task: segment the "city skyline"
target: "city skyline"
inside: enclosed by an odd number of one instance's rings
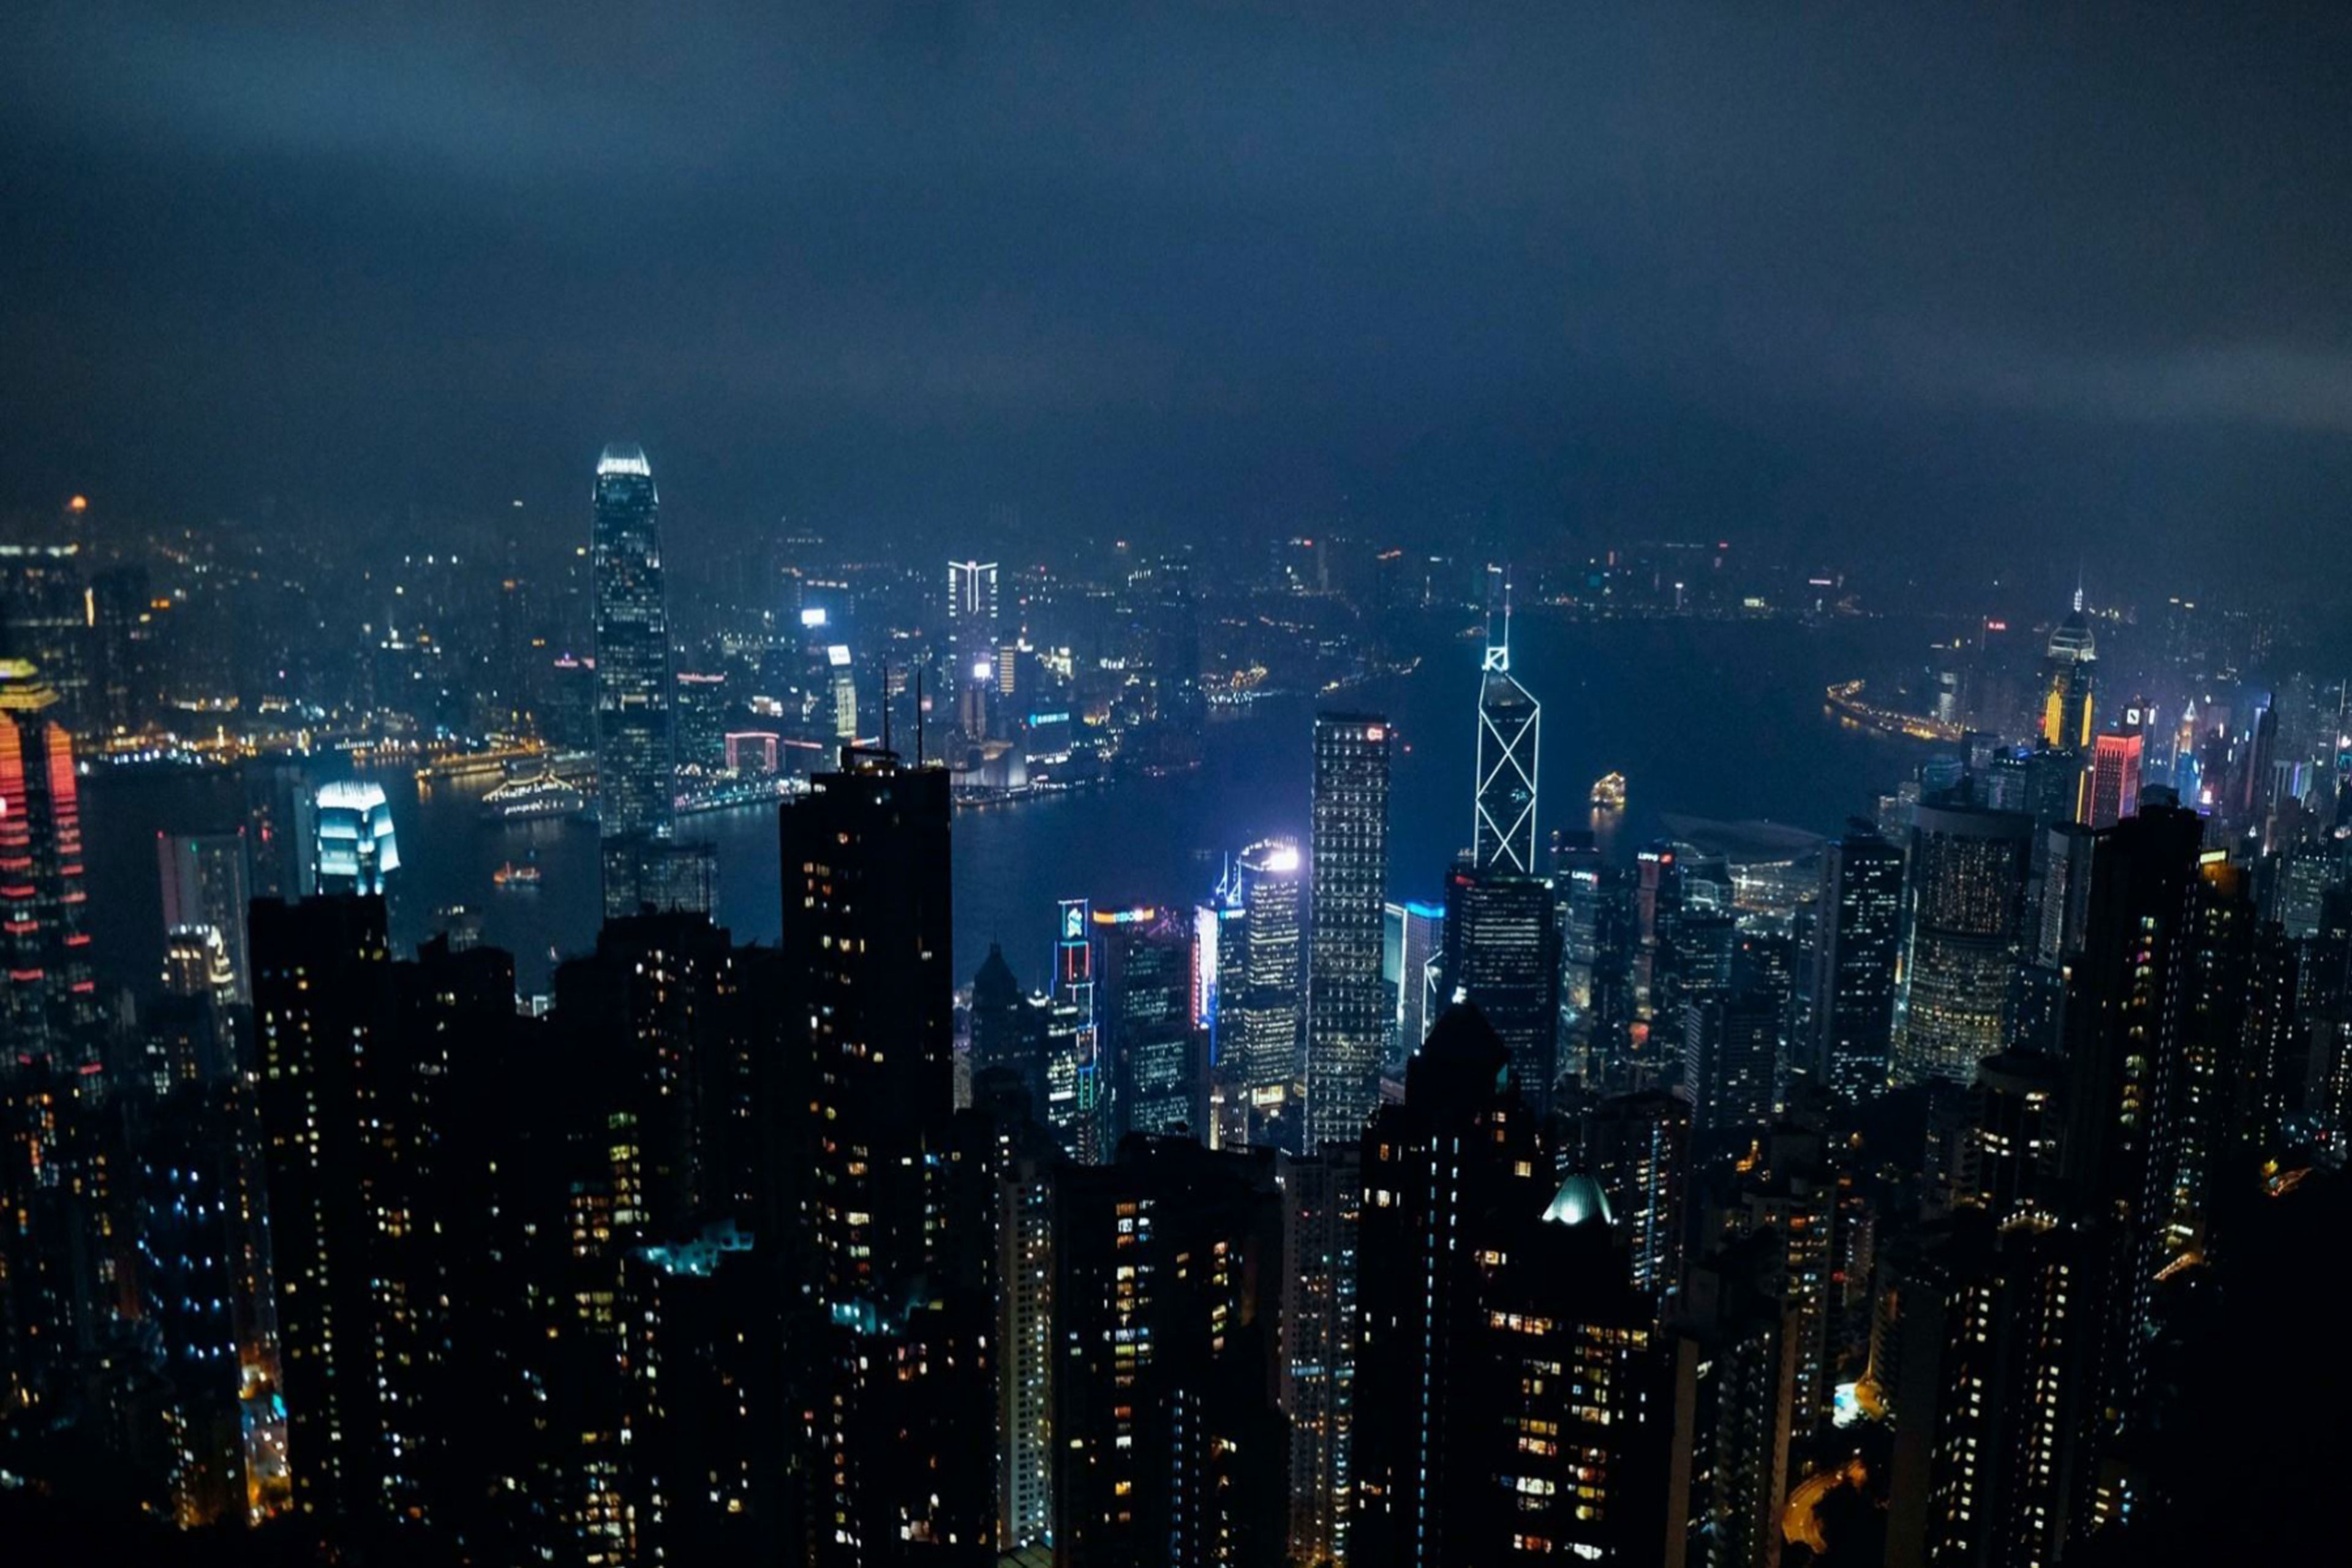
[[[2176,13],[1370,5],[1153,12],[1050,6],[279,8],[33,0],[0,67],[0,305],[13,459],[0,478],[0,1541],[29,1562],[588,1568],[2133,1568],[2340,1559],[2352,1350],[2325,1309],[2352,1204],[2352,338],[2341,105],[2352,18],[2306,5]]]

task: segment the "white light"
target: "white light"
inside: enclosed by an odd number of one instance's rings
[[[991,661],[984,658],[975,660],[972,668],[972,676],[975,680],[986,679],[990,675],[992,668]]]
[[[803,608],[800,612],[800,624],[804,627],[819,627],[827,625],[827,612],[823,606]]]
[[[1265,866],[1269,871],[1280,873],[1295,872],[1300,868],[1301,857],[1299,851],[1294,847],[1285,847],[1275,850],[1266,859]]]
[[[844,668],[851,663],[851,654],[846,645],[830,645],[826,650],[829,664],[835,668]]]

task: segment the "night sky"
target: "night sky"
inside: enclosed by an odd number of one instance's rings
[[[0,404],[11,437],[0,506],[47,510],[75,489],[139,515],[193,521],[279,504],[329,522],[532,502],[532,515],[578,525],[596,448],[617,435],[646,443],[670,507],[709,538],[740,538],[786,512],[929,541],[1005,528],[1204,531],[1353,520],[1410,538],[1466,515],[1527,537],[1565,527],[1615,538],[1727,532],[1809,553],[1885,547],[1916,567],[2072,581],[2077,553],[2190,587],[2343,571],[2352,550],[2352,6],[1628,7],[1593,5],[15,5],[0,64]]]

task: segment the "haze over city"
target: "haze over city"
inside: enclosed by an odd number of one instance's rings
[[[848,1568],[2055,1568],[2341,1559],[2352,1358],[2330,1315],[2352,1199],[2352,13],[2327,7],[1547,5],[173,5],[29,3],[0,59],[0,1562]]]

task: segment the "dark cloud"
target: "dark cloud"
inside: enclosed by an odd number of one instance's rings
[[[328,509],[573,494],[583,458],[612,431],[644,435],[682,503],[739,523],[792,506],[950,529],[1012,500],[1045,517],[1244,517],[1339,503],[1400,520],[1465,500],[1518,517],[1671,530],[1701,521],[1842,550],[1865,542],[2109,541],[2155,526],[2188,571],[2218,533],[2280,552],[2340,538],[2352,433],[2350,15],[2337,8],[1308,5],[1152,10],[1099,6],[136,5],[37,5],[15,30],[0,111],[0,314],[14,501],[109,486],[154,507],[236,506],[262,492],[299,492]]]

